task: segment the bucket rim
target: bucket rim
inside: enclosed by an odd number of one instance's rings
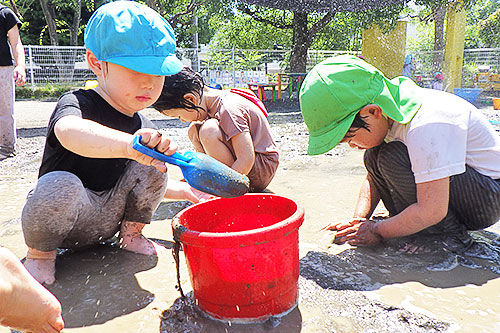
[[[295,212],[283,220],[268,226],[254,229],[234,232],[225,232],[223,233],[217,232],[195,231],[187,228],[180,223],[180,217],[183,213],[200,205],[208,203],[212,200],[202,202],[188,207],[176,214],[172,220],[172,226],[175,240],[187,245],[193,246],[204,247],[224,248],[233,247],[235,243],[240,247],[260,245],[286,236],[301,226],[304,220],[305,211],[302,205],[293,199],[278,195],[269,193],[248,193],[242,196],[252,196],[273,197],[288,200],[294,203],[296,207]],[[233,200],[237,198],[226,199],[228,198],[218,198],[213,200]],[[223,245],[222,240],[225,241]]]

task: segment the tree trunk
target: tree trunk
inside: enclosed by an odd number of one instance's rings
[[[55,14],[54,7],[50,5],[49,5],[47,0],[40,0],[40,2],[44,15],[46,21],[50,39],[51,45],[53,45],[57,46],[58,44],[57,27],[56,28]]]
[[[198,64],[198,53],[199,41],[198,28],[199,30],[198,22],[198,18],[196,15],[192,15],[192,21],[191,19],[193,31],[191,35],[191,45],[193,49],[192,62],[191,68],[195,71],[197,72],[200,70]]]
[[[74,2],[76,2],[73,15],[73,20],[70,33],[70,45],[74,46],[78,45],[78,33],[80,25],[81,19],[81,0],[77,0]]]
[[[433,59],[433,68],[434,72],[442,70],[442,65],[444,57],[444,49],[445,45],[444,36],[444,27],[446,12],[446,4],[444,3],[432,9],[432,14],[434,21],[435,30],[434,35],[434,51],[435,51]]]
[[[312,42],[312,38],[309,36],[308,31],[307,25],[308,21],[308,14],[306,13],[294,12],[293,23],[294,28],[293,31],[293,42],[291,55],[290,60],[290,71],[293,73],[306,73],[307,56],[307,52]]]

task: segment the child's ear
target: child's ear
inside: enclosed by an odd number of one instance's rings
[[[97,59],[93,53],[93,52],[88,49],[86,51],[86,59],[89,67],[95,75],[99,76],[102,75],[102,69],[101,62]]]
[[[199,97],[192,93],[188,93],[184,95],[184,99],[185,99],[190,102],[194,105],[198,105],[200,101],[199,102]]]
[[[383,117],[383,111],[380,106],[379,106],[375,104],[368,104],[360,110],[360,115],[362,116],[366,116],[371,115],[373,116],[377,119],[381,117]]]

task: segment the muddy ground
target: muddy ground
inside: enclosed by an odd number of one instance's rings
[[[446,250],[442,240],[424,240],[432,250],[432,254],[410,255],[398,252],[405,240],[388,242],[371,248],[332,245],[330,233],[317,231],[324,225],[334,220],[342,220],[350,217],[364,173],[361,152],[339,147],[322,156],[312,157],[306,155],[307,135],[297,104],[280,102],[269,106],[269,121],[281,155],[280,169],[268,190],[293,199],[305,207],[306,217],[300,231],[300,257],[299,306],[282,318],[274,318],[263,324],[243,325],[209,320],[193,308],[192,304],[181,302],[176,286],[175,264],[169,252],[155,259],[119,250],[112,244],[104,244],[85,251],[60,253],[57,262],[57,282],[49,288],[61,301],[67,331],[88,332],[348,332],[500,332],[500,223],[473,235],[476,245],[465,253],[457,254]],[[20,101],[15,103],[18,129],[18,153],[16,157],[0,162],[0,196],[2,200],[0,215],[0,243],[11,249],[19,258],[23,258],[26,250],[20,225],[20,215],[27,192],[33,187],[42,154],[47,122],[56,102],[38,101]],[[145,234],[170,249],[172,245],[171,218],[190,203],[163,201],[158,209],[151,224],[145,228]],[[145,110],[145,114],[177,141],[181,151],[192,149],[186,134],[186,125],[158,114],[152,110]],[[185,261],[181,251],[181,281],[185,293],[191,290]],[[482,105],[482,111],[492,120],[500,120],[498,114],[488,105]],[[179,178],[181,173],[174,167],[169,168],[170,177]]]

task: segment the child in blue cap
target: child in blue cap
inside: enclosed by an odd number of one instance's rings
[[[364,159],[367,175],[362,185],[352,219],[347,222],[335,221],[324,229],[335,231],[335,242],[362,245],[375,244],[386,238],[396,238],[415,234],[426,235],[433,234],[440,238],[446,237],[448,244],[460,249],[471,244],[467,231],[487,228],[500,219],[500,138],[483,114],[473,105],[457,96],[441,91],[419,87],[406,77],[399,77],[389,80],[375,67],[354,56],[342,55],[325,60],[314,67],[308,74],[302,84],[300,94],[300,105],[304,120],[309,130],[309,142],[308,153],[312,155],[325,153],[340,143],[346,143],[351,147],[365,150]],[[389,212],[389,217],[379,222],[372,220],[372,214],[381,199]],[[405,250],[413,252],[419,248],[411,244]]]
[[[36,186],[29,194],[22,213],[22,225],[25,241],[29,249],[26,257],[25,268],[41,283],[52,284],[55,280],[55,267],[56,251],[57,247],[72,248],[85,247],[113,237],[119,231],[120,246],[126,250],[147,255],[156,255],[160,247],[143,236],[141,231],[150,221],[167,188],[166,167],[164,163],[137,152],[131,147],[134,135],[141,135],[143,144],[169,155],[176,151],[176,145],[161,134],[149,120],[137,112],[153,104],[161,93],[165,76],[177,73],[182,67],[181,63],[175,56],[175,39],[171,26],[157,13],[148,7],[132,1],[115,1],[102,6],[91,16],[85,31],[86,56],[89,67],[97,75],[98,86],[92,90],[75,90],[61,96],[49,122],[45,148]]]

